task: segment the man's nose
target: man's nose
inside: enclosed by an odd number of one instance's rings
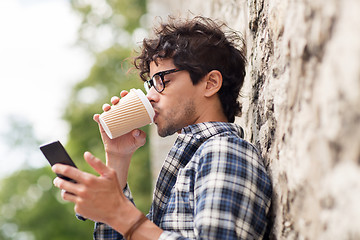
[[[157,102],[159,98],[158,95],[160,94],[155,90],[156,89],[152,86],[147,93],[146,97],[147,97],[150,102]]]

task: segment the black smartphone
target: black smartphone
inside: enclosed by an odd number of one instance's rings
[[[77,168],[75,164],[72,160],[67,152],[63,146],[59,141],[56,141],[51,143],[40,146],[40,149],[52,167],[55,163],[59,163],[69,165],[74,167]],[[66,180],[69,181],[76,183],[76,181],[60,174],[57,174],[57,176]],[[78,214],[76,214],[76,217],[80,220],[84,221],[87,219]]]
[[[40,149],[50,164],[52,166],[57,163],[65,164],[68,165],[72,166],[76,168],[76,166],[63,146],[60,142],[61,141],[56,141],[51,143],[40,146]],[[76,181],[60,174],[57,174],[60,178],[76,183]]]

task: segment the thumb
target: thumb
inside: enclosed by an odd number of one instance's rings
[[[107,171],[108,169],[106,165],[99,159],[94,156],[89,152],[85,152],[84,154],[84,158],[89,165],[98,173],[103,176]]]
[[[138,148],[142,146],[146,143],[146,134],[145,132],[138,129],[136,129],[132,131],[132,135],[134,138],[134,143],[137,149]]]

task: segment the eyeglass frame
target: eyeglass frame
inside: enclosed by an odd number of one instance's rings
[[[154,87],[157,92],[160,93],[164,91],[165,87],[164,79],[165,75],[166,75],[180,71],[184,70],[183,69],[175,68],[173,69],[157,72],[150,78],[151,79],[144,82],[144,87],[147,93],[148,92],[149,92],[152,86],[153,87]],[[153,78],[157,76],[160,76],[162,86],[163,86],[161,90],[158,90],[158,89],[154,83],[155,82],[156,82]]]

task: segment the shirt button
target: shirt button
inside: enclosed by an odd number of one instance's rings
[[[195,139],[199,139],[198,140],[202,137],[199,135],[194,136],[197,138]]]

